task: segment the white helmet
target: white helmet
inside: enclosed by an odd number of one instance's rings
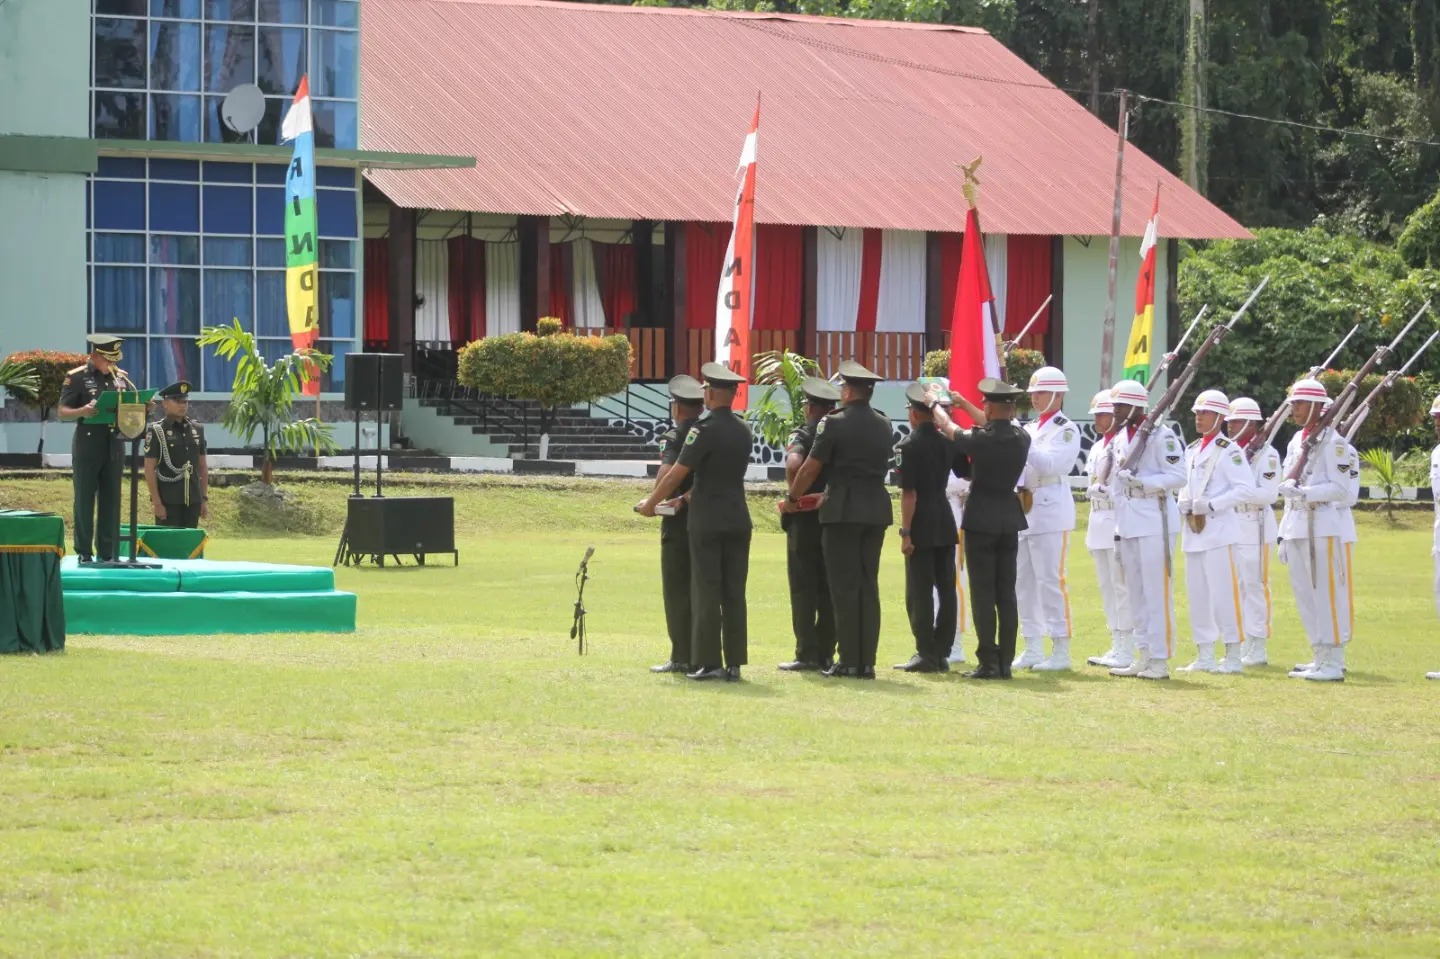
[[[1117,405],[1127,405],[1144,410],[1148,405],[1148,392],[1142,384],[1132,379],[1125,379],[1116,383],[1109,391],[1112,404]]]
[[[1108,390],[1101,390],[1092,399],[1088,411],[1088,415],[1105,414],[1113,414],[1113,404],[1110,398],[1110,394]],[[1437,402],[1440,402],[1440,397],[1437,397]]]
[[[1435,416],[1440,415],[1440,395],[1437,395],[1433,401],[1430,410],[1430,415]]]
[[[1216,413],[1223,417],[1229,413],[1230,405],[1228,397],[1221,391],[1211,389],[1202,391],[1196,398],[1192,406],[1192,412],[1211,412]]]
[[[1293,402],[1310,402],[1327,403],[1329,398],[1326,388],[1316,379],[1307,377],[1298,381],[1290,388],[1289,397]]]
[[[1253,399],[1246,397],[1237,398],[1231,402],[1227,420],[1246,420],[1258,422],[1263,422],[1263,416],[1258,403]]]
[[[1064,373],[1060,369],[1049,366],[1038,368],[1033,374],[1030,379],[1027,392],[1068,392],[1068,383]]]

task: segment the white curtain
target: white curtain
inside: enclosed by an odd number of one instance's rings
[[[984,240],[988,273],[995,306],[995,318],[998,328],[997,332],[1003,333],[1006,324],[1007,308],[1008,236],[1003,234],[985,234]]]
[[[594,249],[591,239],[582,238],[572,242],[572,277],[573,325],[577,328],[600,328],[605,326],[604,307],[595,266]]]
[[[416,292],[424,301],[415,314],[415,340],[422,342],[450,342],[448,303],[448,245],[446,240],[419,240],[416,245]]]
[[[924,232],[887,230],[882,233],[882,261],[878,294],[876,332],[921,333],[925,331],[927,244]]]
[[[818,229],[817,260],[817,329],[821,331],[851,332],[855,330],[859,304],[864,245],[862,229],[846,229],[839,232],[839,236],[829,228]]]
[[[487,335],[493,335],[520,332],[519,242],[487,242],[485,246],[486,254],[486,309]]]

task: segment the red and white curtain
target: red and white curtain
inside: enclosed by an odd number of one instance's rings
[[[832,332],[864,332],[923,333],[925,329],[927,240],[924,232],[823,228],[818,231],[816,292],[817,330]]]

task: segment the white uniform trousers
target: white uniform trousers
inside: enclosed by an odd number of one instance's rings
[[[1244,637],[1266,640],[1270,638],[1271,622],[1270,565],[1271,561],[1271,545],[1257,542],[1235,546],[1237,568],[1239,573],[1242,605],[1242,633]]]
[[[1118,557],[1125,585],[1124,595],[1129,608],[1137,650],[1144,650],[1151,659],[1169,659],[1174,653],[1175,619],[1170,575],[1165,566],[1165,543],[1162,534],[1120,539],[1117,544]]]
[[[1186,580],[1192,638],[1196,646],[1240,643],[1241,601],[1239,577],[1234,546],[1185,553]]]
[[[1352,590],[1346,556],[1346,545],[1337,537],[1316,537],[1315,542],[1315,575],[1312,582],[1310,567],[1310,541],[1302,539],[1286,541],[1284,545],[1291,583],[1303,627],[1311,647],[1348,644],[1351,636],[1351,606]]]
[[[1096,571],[1106,623],[1112,637],[1128,634],[1133,628],[1129,618],[1128,599],[1125,594],[1126,587],[1124,577],[1120,570],[1117,548],[1090,550]]]
[[[1068,639],[1071,635],[1071,615],[1066,577],[1069,532],[1058,531],[1020,536],[1017,566],[1017,596],[1021,635],[1028,645],[1037,644],[1047,635],[1053,639]]]
[[[1440,615],[1440,550],[1432,551],[1432,556],[1434,568],[1433,588],[1435,596],[1435,600],[1437,615]]]

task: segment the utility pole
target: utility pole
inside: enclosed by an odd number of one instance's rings
[[[1124,157],[1125,145],[1128,138],[1128,90],[1120,89],[1119,94],[1119,113],[1117,123],[1117,154],[1112,226],[1109,253],[1108,295],[1103,327],[1101,353],[1101,385],[1106,388],[1113,384],[1113,360],[1117,297],[1119,243],[1122,221]]]
[[[1208,36],[1206,16],[1206,0],[1190,0],[1186,32],[1186,55],[1180,100],[1186,105],[1181,118],[1181,149],[1182,165],[1186,181],[1191,188],[1204,195],[1206,186],[1206,169],[1208,165],[1208,120],[1203,110],[1207,104],[1206,83],[1205,76],[1208,58]]]

